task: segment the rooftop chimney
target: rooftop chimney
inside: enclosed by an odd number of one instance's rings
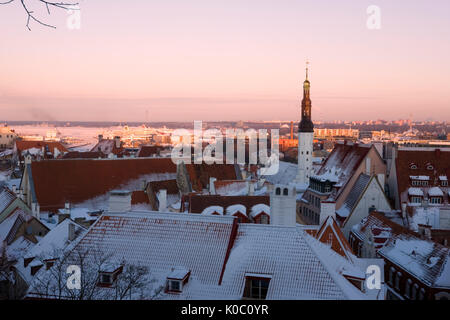
[[[115,146],[118,150],[121,146],[120,136],[119,138],[119,136],[115,136],[114,139]]]
[[[248,193],[249,196],[253,196],[254,195],[255,187],[254,183],[251,181],[247,181]]]
[[[214,177],[210,177],[209,180],[209,191],[211,195],[215,195],[216,193],[215,187],[215,183],[214,183],[217,179]]]
[[[15,184],[13,184],[12,187],[12,192],[16,194],[18,193],[17,190],[17,188]]]
[[[406,202],[402,202],[401,206],[402,218],[404,218],[405,220],[406,216],[406,212],[407,204]]]
[[[160,212],[165,212],[167,209],[167,190],[165,189],[160,189],[157,196],[158,197],[158,201],[159,205],[158,210]]]
[[[288,186],[284,185],[275,185],[274,189],[270,196],[270,214],[271,212],[270,224],[276,225],[287,226],[295,227],[296,223],[296,194],[295,187]]]
[[[101,142],[103,140],[103,136],[104,135],[100,134],[98,136],[98,142]]]
[[[336,219],[336,213],[335,215],[336,209],[336,202],[334,201],[321,201],[320,206],[320,217],[319,222],[320,220],[320,225],[322,225],[326,219],[330,216],[335,219]]]
[[[75,238],[75,227],[74,223],[69,223],[68,226],[68,239],[69,241],[73,241]]]
[[[64,213],[69,215],[70,218],[70,203],[68,202],[65,203]]]
[[[131,210],[131,191],[125,190],[114,190],[110,192],[109,197],[109,211],[112,212],[127,212]]]

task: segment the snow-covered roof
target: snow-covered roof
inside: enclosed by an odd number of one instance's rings
[[[448,181],[448,180],[447,176],[439,176],[439,180],[442,181]]]
[[[38,243],[31,247],[15,265],[15,268],[21,276],[28,284],[32,283],[33,279],[43,272],[42,267],[37,274],[31,276],[31,267],[34,265],[41,265],[44,260],[59,258],[54,254],[59,255],[62,251],[70,250],[81,237],[87,229],[75,223],[71,219],[66,219],[48,232],[44,237],[40,239]],[[69,239],[69,225],[74,224],[75,239],[71,241]],[[25,268],[24,259],[33,259]]]
[[[433,187],[429,189],[428,190],[428,195],[431,196],[443,196],[444,194],[442,190],[438,187]]]
[[[378,251],[381,255],[397,265],[430,287],[440,286],[438,287],[450,288],[450,275],[445,273],[448,269],[447,265],[450,253],[450,249],[435,242],[408,235],[401,234],[392,239],[391,241]],[[439,280],[439,284],[435,283]]]
[[[371,177],[365,174],[361,173],[350,191],[345,200],[343,205],[337,211],[337,213],[340,217],[345,218],[349,216],[349,215],[354,209],[358,203],[359,200],[363,194],[369,184],[371,180]]]
[[[279,161],[279,169],[277,173],[273,175],[262,176],[267,180],[265,181],[267,181],[275,185],[275,184],[279,184],[288,185],[294,180],[297,174],[298,169],[297,168],[297,164],[295,164],[283,161]]]
[[[422,176],[410,176],[410,179],[415,180],[429,181],[430,179],[430,177],[429,176],[425,176],[421,175]]]
[[[413,187],[410,187],[408,190],[408,194],[412,196],[423,196],[424,194],[422,189]]]
[[[246,208],[244,205],[240,204],[236,204],[234,205],[228,206],[226,209],[226,214],[229,215],[233,215],[239,212],[246,215]]]
[[[0,213],[1,213],[16,199],[16,195],[6,188],[2,188],[2,189],[0,192]]]
[[[69,223],[75,225],[75,232],[77,236],[86,229],[75,223],[69,219],[65,219],[59,224],[47,233],[31,250],[27,252],[24,258],[33,258],[38,257],[43,258],[45,255],[45,259],[56,258],[52,256],[54,250],[63,249],[72,242],[68,238]]]
[[[413,212],[409,219],[409,226],[411,230],[418,231],[419,229],[419,224],[431,226],[434,229],[440,229],[440,208],[431,206],[426,208],[422,207],[413,207]]]
[[[201,214],[206,215],[213,215],[215,213],[219,213],[217,214],[223,215],[224,211],[223,207],[219,206],[209,206],[204,209]]]
[[[157,283],[164,285],[167,278],[180,266],[184,273],[188,270],[192,273],[180,294],[162,294],[161,299],[241,299],[243,295],[245,276],[262,275],[271,279],[266,299],[363,299],[368,297],[342,276],[348,273],[355,274],[361,271],[342,257],[306,233],[300,225],[295,228],[269,225],[247,224],[238,224],[236,218],[224,216],[207,216],[195,214],[163,213],[144,211],[143,212],[109,213],[103,215],[77,244],[73,251],[88,252],[87,259],[101,247],[103,253],[110,254],[131,264],[138,264],[148,267]]]
[[[269,206],[265,204],[257,204],[253,206],[252,207],[250,213],[251,217],[253,217],[253,218],[262,213],[264,213],[268,215],[270,215],[270,206]]]

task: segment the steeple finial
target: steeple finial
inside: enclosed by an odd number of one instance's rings
[[[308,80],[308,70],[309,62],[310,61],[306,60],[306,80]]]

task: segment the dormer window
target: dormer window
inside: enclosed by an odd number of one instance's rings
[[[165,291],[168,293],[181,293],[183,289],[183,288],[188,282],[190,277],[191,271],[183,267],[176,267],[171,269],[171,271],[167,277],[166,282],[166,287]]]
[[[256,299],[261,300],[266,299],[269,286],[272,276],[264,274],[251,274],[247,273],[245,276],[245,285],[243,295],[243,299]]]
[[[101,286],[105,286],[107,287],[112,285],[122,271],[123,270],[123,266],[119,264],[114,263],[104,264],[99,272],[98,285]]]
[[[113,284],[112,283],[112,275],[108,273],[100,273],[100,281],[99,279],[100,284],[107,285]]]
[[[410,169],[414,170],[418,169],[417,165],[413,163],[411,164],[410,165]]]
[[[433,170],[434,169],[433,165],[429,164],[427,166],[427,170]]]

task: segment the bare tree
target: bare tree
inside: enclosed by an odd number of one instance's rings
[[[34,12],[29,6],[25,0],[8,0],[6,1],[0,2],[0,5],[5,5],[10,4],[15,2],[19,2],[27,15],[27,20],[26,27],[31,31],[30,21],[34,21],[44,26],[52,28],[56,28],[55,26],[45,23],[41,19],[36,16]],[[51,13],[50,8],[53,8],[65,10],[78,10],[78,2],[69,3],[63,2],[52,2],[44,0],[29,0],[36,4],[46,7],[45,8],[49,16]]]
[[[162,292],[163,286],[154,288],[155,279],[152,278],[147,267],[130,264],[123,260],[118,261],[112,254],[104,254],[102,250],[85,251],[75,248],[72,252],[67,252],[55,251],[52,256],[59,256],[48,269],[45,264],[40,271],[35,275],[35,279],[28,292],[32,295],[48,298],[58,299],[81,300],[115,300],[138,299],[154,299]],[[111,286],[105,287],[99,286],[99,274],[106,269],[104,268],[111,265],[120,266],[120,271]],[[69,289],[67,285],[67,280],[71,274],[67,274],[67,267],[70,265],[75,265],[79,267],[81,272],[81,276],[79,289]]]

